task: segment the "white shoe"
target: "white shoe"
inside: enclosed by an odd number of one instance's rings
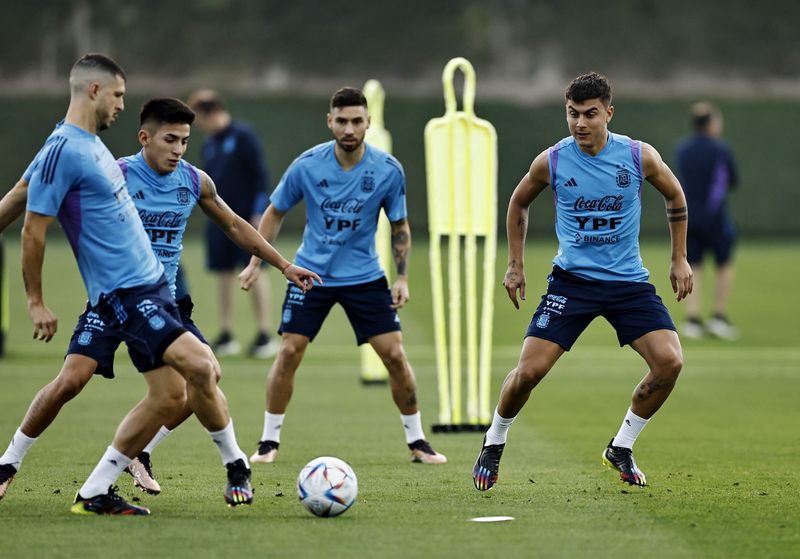
[[[709,333],[715,337],[725,340],[732,341],[738,339],[740,335],[739,330],[728,322],[724,317],[715,316],[709,320],[706,327]]]
[[[699,321],[695,320],[689,320],[683,324],[681,330],[683,337],[690,339],[702,339],[705,334],[705,330],[703,326]]]
[[[446,456],[435,451],[426,440],[420,439],[407,445],[411,452],[411,461],[413,462],[425,464],[443,464],[447,462]]]
[[[274,463],[276,459],[279,446],[279,443],[267,440],[268,441],[260,441],[258,450],[248,459],[252,463],[260,463],[265,464]]]
[[[125,471],[133,477],[135,486],[147,493],[153,495],[158,495],[161,491],[160,485],[153,476],[149,453],[142,452],[130,462]]]
[[[234,339],[229,336],[222,335],[218,339],[212,346],[213,351],[217,357],[238,355],[241,350],[240,344]]]
[[[280,341],[273,338],[271,338],[266,344],[254,345],[250,351],[250,357],[258,359],[268,359],[275,356],[277,354],[280,347]]]

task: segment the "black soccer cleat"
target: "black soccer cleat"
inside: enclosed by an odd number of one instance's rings
[[[646,476],[638,467],[635,462],[631,449],[621,447],[613,446],[613,437],[602,455],[602,462],[610,469],[614,469],[618,471],[620,475],[620,479],[630,485],[647,486]]]
[[[119,488],[115,487],[109,487],[108,493],[99,495],[89,498],[83,498],[78,492],[73,504],[70,509],[72,513],[83,515],[150,515],[149,508],[136,506],[129,503],[116,493]]]
[[[225,501],[231,507],[243,504],[251,504],[253,497],[253,490],[251,484],[251,470],[247,468],[243,459],[239,459],[231,463],[226,464],[228,480],[224,494]]]
[[[499,466],[500,460],[506,443],[495,445],[484,446],[487,439],[484,437],[482,448],[473,468],[472,476],[476,489],[483,491],[491,489],[498,480]]]
[[[2,500],[6,493],[17,472],[17,470],[13,465],[9,464],[0,464],[0,500]]]

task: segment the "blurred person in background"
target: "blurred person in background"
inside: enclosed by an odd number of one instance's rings
[[[736,237],[735,228],[727,209],[727,194],[737,186],[737,171],[732,150],[721,138],[723,127],[723,118],[718,108],[708,102],[698,102],[691,107],[691,120],[694,134],[680,142],[676,151],[677,171],[693,216],[689,222],[687,242],[688,260],[693,270],[695,285],[693,292],[686,299],[686,321],[682,328],[682,334],[688,338],[699,339],[707,333],[720,339],[735,340],[739,335],[738,329],[731,325],[727,316],[727,305],[734,278],[733,255]],[[701,319],[701,288],[703,261],[708,252],[713,253],[716,270],[711,318],[704,325]]]
[[[218,191],[235,213],[249,219],[256,227],[266,206],[270,176],[259,138],[249,125],[234,120],[219,96],[215,91],[205,89],[194,92],[187,103],[197,114],[195,124],[208,135],[201,148],[201,165],[215,182]],[[217,355],[222,356],[239,354],[241,348],[233,333],[234,311],[234,290],[235,272],[249,262],[250,254],[236,246],[216,227],[209,224],[205,230],[207,268],[218,277],[219,323],[220,332],[211,346]],[[263,274],[250,290],[252,294],[252,307],[258,331],[249,348],[249,355],[258,358],[270,358],[277,352],[278,342],[270,336],[271,310],[271,288],[268,275]]]

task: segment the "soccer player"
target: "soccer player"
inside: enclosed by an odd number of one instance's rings
[[[248,459],[238,446],[224,396],[217,386],[218,368],[201,342],[184,328],[164,275],[164,268],[150,248],[150,242],[128,192],[122,172],[97,133],[109,127],[124,108],[126,77],[120,66],[104,55],[88,54],[77,61],[70,72],[70,103],[64,121],[53,131],[23,176],[29,184],[27,208],[21,237],[23,277],[34,338],[49,343],[57,330],[57,319],[45,304],[41,278],[47,229],[56,215],[69,240],[89,295],[89,300],[106,327],[116,331],[128,346],[142,353],[152,364],[162,360],[184,378],[187,402],[217,445],[229,475],[225,495],[230,506],[252,501]],[[125,417],[105,454],[77,494],[71,511],[82,514],[148,514],[150,510],[129,504],[114,492],[111,484],[172,414],[171,400],[182,392],[180,378],[170,369],[160,369],[147,376],[149,394]]]
[[[394,157],[363,142],[370,121],[366,99],[359,89],[344,87],[332,96],[326,122],[335,139],[307,150],[290,165],[270,198],[271,202],[260,222],[259,231],[270,242],[274,241],[286,213],[303,199],[305,203],[306,221],[302,244],[296,255],[296,263],[316,268],[325,283],[306,294],[289,284],[283,304],[280,350],[268,374],[264,428],[258,450],[250,459],[255,463],[269,463],[275,461],[280,441],[280,430],[293,389],[295,375],[309,343],[313,340],[333,305],[338,303],[344,308],[355,334],[357,344],[370,343],[388,369],[393,400],[399,409],[412,461],[428,464],[446,463],[446,457],[434,451],[424,437],[417,401],[415,377],[404,350],[400,323],[397,312],[409,299],[408,260],[411,243],[409,224],[406,219],[405,180],[402,166]],[[398,277],[390,290],[384,272],[379,265],[374,240],[379,213],[383,208],[391,225],[392,251]],[[259,259],[254,257],[239,276],[245,290],[259,277]]]
[[[215,182],[219,191],[237,214],[252,217],[253,224],[257,224],[266,206],[270,175],[259,138],[250,126],[233,118],[218,94],[211,90],[203,89],[193,93],[187,103],[197,114],[196,126],[209,134],[201,147],[201,164]],[[219,320],[220,331],[212,346],[219,356],[239,354],[240,346],[233,334],[234,316],[234,291],[235,271],[249,262],[251,253],[236,246],[215,227],[210,224],[205,231],[207,268],[218,277]],[[251,287],[252,309],[258,330],[248,350],[249,356],[257,358],[271,358],[277,353],[278,343],[270,334],[271,314],[271,290],[269,275],[265,274]]]
[[[488,490],[497,482],[500,459],[505,446],[508,429],[528,399],[531,392],[595,317],[602,316],[615,328],[620,345],[630,345],[645,361],[649,370],[633,392],[632,401],[619,430],[602,453],[603,464],[619,471],[621,480],[632,485],[646,485],[646,477],[633,460],[632,447],[641,430],[669,396],[682,367],[682,349],[671,317],[648,280],[649,274],[640,257],[638,242],[641,208],[641,190],[646,179],[665,199],[672,249],[670,280],[680,302],[692,289],[692,273],[686,258],[687,206],[679,182],[651,145],[608,131],[614,111],[611,86],[604,76],[591,72],[574,79],[566,90],[566,118],[570,135],[539,154],[513,192],[507,214],[509,261],[503,284],[513,305],[519,309],[519,299],[525,300],[524,244],[528,225],[529,206],[549,184],[554,192],[556,211],[556,232],[560,244],[546,291],[530,322],[517,366],[510,371],[503,384],[494,416],[473,469],[473,481],[478,490]]]
[[[140,114],[141,125],[138,136],[143,149],[137,154],[116,161],[126,178],[129,191],[151,241],[153,251],[164,266],[171,292],[176,298],[183,326],[206,344],[205,340],[191,318],[193,304],[188,293],[182,293],[177,277],[178,265],[182,251],[182,239],[189,216],[196,204],[236,243],[247,250],[257,246],[293,282],[303,289],[305,280],[319,279],[316,274],[292,265],[268,244],[249,223],[234,213],[217,194],[212,180],[205,173],[182,160],[187,145],[194,114],[181,100],[157,97],[144,104]],[[95,373],[112,379],[114,354],[122,340],[114,331],[106,329],[102,318],[89,306],[79,319],[73,334],[63,369],[53,382],[44,387],[36,397],[7,450],[0,458],[0,500],[4,496],[28,449],[54,419],[63,405],[80,392]],[[150,453],[171,431],[192,414],[181,395],[176,397],[174,416],[126,468],[134,478],[134,484],[152,495],[160,492],[160,486],[152,475]],[[23,212],[28,184],[23,178],[0,204],[0,231]],[[147,372],[154,367],[139,352],[130,349],[131,358],[141,371]]]
[[[680,143],[676,151],[677,168],[693,217],[688,226],[687,241],[688,260],[694,273],[695,288],[686,301],[687,321],[682,327],[682,333],[687,337],[697,339],[702,337],[706,332],[720,339],[735,340],[739,335],[738,329],[730,323],[727,317],[727,305],[733,282],[733,255],[736,237],[735,227],[728,213],[727,206],[728,193],[737,186],[737,170],[731,147],[721,139],[723,127],[722,115],[718,108],[708,102],[699,102],[692,107],[692,123],[694,134]],[[713,253],[716,270],[711,318],[704,326],[700,318],[701,307],[700,290],[704,255],[708,252]]]

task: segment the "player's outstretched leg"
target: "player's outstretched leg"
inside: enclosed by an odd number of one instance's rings
[[[602,454],[602,463],[610,469],[614,469],[618,471],[622,481],[632,485],[647,486],[646,476],[638,467],[635,462],[631,449],[615,446],[611,443],[615,440],[612,438],[607,447]]]
[[[76,494],[75,500],[71,508],[71,512],[75,514],[86,515],[150,515],[150,509],[130,504],[117,494],[118,488],[114,486],[108,488],[107,494],[102,494],[89,498],[83,498],[78,491]]]
[[[484,437],[480,453],[474,465],[472,473],[473,481],[476,488],[481,491],[485,491],[491,489],[498,480],[500,459],[504,450],[505,444],[486,445],[486,438]]]
[[[231,507],[243,504],[251,504],[253,497],[253,492],[251,484],[251,471],[241,458],[231,463],[226,464],[228,480],[224,494],[225,501]]]
[[[134,485],[142,491],[152,495],[158,495],[161,491],[160,485],[152,473],[152,465],[149,452],[141,452],[137,457],[133,458],[131,462],[125,470],[128,474],[132,476],[134,481]]]

